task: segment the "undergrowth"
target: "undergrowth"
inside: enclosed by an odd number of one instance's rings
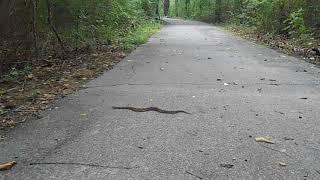
[[[160,26],[159,22],[155,21],[151,21],[137,27],[135,30],[131,31],[125,36],[122,38],[120,38],[114,42],[117,44],[121,47],[126,50],[129,50],[141,44],[143,44],[147,42],[147,41],[150,37],[152,35],[160,30]]]

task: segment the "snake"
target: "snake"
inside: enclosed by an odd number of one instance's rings
[[[111,108],[116,109],[125,109],[130,110],[136,112],[142,112],[153,111],[166,114],[175,114],[180,113],[191,114],[191,113],[181,110],[172,111],[166,110],[161,109],[157,107],[150,107],[144,108],[128,107],[129,106],[123,107],[116,107],[114,106]]]

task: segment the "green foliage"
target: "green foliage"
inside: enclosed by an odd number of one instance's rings
[[[9,72],[5,75],[0,78],[4,81],[16,81],[18,78],[23,77],[24,77],[30,74],[32,70],[32,66],[29,64],[27,65],[26,65],[20,68],[16,67],[12,67]]]
[[[67,50],[90,46],[95,46],[101,44],[110,44],[120,42],[118,45],[122,45],[128,48],[145,41],[145,37],[148,37],[150,32],[154,32],[149,28],[157,29],[155,19],[159,19],[160,14],[159,9],[160,0],[67,0],[32,0],[22,1],[2,0],[0,3],[0,46],[3,51],[0,51],[0,74],[10,71],[11,67],[15,67],[16,62],[21,60],[28,61],[32,59],[36,56],[41,57],[49,54],[62,54],[62,48]]]
[[[75,46],[94,45],[98,42],[113,42],[126,36],[131,33],[137,28],[149,23],[150,20],[156,16],[157,4],[158,0],[136,0],[132,1],[126,0],[121,0],[113,1],[109,0],[105,1],[99,0],[94,0],[95,2],[83,0],[75,0],[68,2],[71,4],[70,8],[72,13],[72,17],[78,17],[73,24],[73,28],[68,27],[68,29],[62,28],[61,31],[65,40],[70,43],[71,46]]]
[[[65,45],[71,47],[76,47],[90,45],[94,45],[101,42],[111,42],[124,37],[142,25],[159,16],[159,0],[73,0],[47,0],[50,3],[52,22]],[[17,17],[10,24],[3,22],[1,22],[2,18],[0,18],[0,25],[6,24],[2,27],[0,27],[0,33],[5,37],[14,34],[18,34],[15,32],[5,32],[7,35],[2,32],[7,29],[12,29],[16,31],[24,30],[18,33],[27,35],[23,37],[29,41],[34,41],[34,39],[31,40],[33,28],[31,23],[35,19],[37,38],[38,46],[44,50],[49,48],[56,42],[56,38],[48,24],[48,5],[46,0],[41,1],[37,0],[31,0],[24,3],[20,2],[15,4],[14,11],[11,11],[0,13],[1,17],[8,17],[6,18]],[[34,8],[36,12],[36,17],[33,17],[33,7],[32,2],[36,2],[36,7]],[[5,2],[0,4],[0,9],[2,5],[7,3]],[[7,1],[11,0],[3,0]]]
[[[304,14],[304,10],[302,9],[298,9],[300,10],[291,13],[286,21],[283,22],[289,25],[284,29],[287,31],[288,31],[289,35],[296,37],[300,37],[301,35],[309,33],[305,25],[304,17],[303,19]]]
[[[141,25],[132,31],[128,33],[127,34],[127,35],[117,41],[116,44],[118,44],[125,49],[131,49],[137,46],[138,45],[146,43],[150,36],[156,32],[159,31],[160,27],[160,24],[156,21],[149,21],[151,22]]]
[[[170,12],[172,16],[196,19],[214,23],[229,23],[249,27],[260,33],[266,33],[286,35],[297,38],[305,38],[310,37],[311,34],[320,34],[320,0],[243,0],[171,0],[171,8]]]

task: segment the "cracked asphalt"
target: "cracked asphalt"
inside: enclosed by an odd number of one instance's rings
[[[24,123],[7,133],[5,138],[0,143],[0,162],[16,160],[18,164],[12,170],[0,172],[0,179],[19,179],[23,180],[48,179],[120,179],[262,179],[320,179],[320,70],[313,65],[301,60],[239,38],[217,27],[203,23],[170,19],[166,19],[169,23],[147,43],[139,47],[112,70],[85,85],[83,89],[56,102],[51,111],[40,113],[43,118]],[[111,106],[157,107],[167,110],[183,110],[191,113],[191,115],[181,113],[173,115],[154,112],[139,113],[128,110],[113,110]],[[257,143],[254,138],[270,136],[275,144]]]

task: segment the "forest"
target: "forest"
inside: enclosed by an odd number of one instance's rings
[[[157,28],[158,23],[155,19],[159,19],[159,0],[70,0],[66,1],[62,0],[28,0],[24,1],[16,0],[4,0],[0,2],[0,37],[1,41],[0,64],[0,74],[10,69],[17,63],[28,61],[32,58],[37,57],[41,57],[51,51],[55,51],[55,53],[65,53],[76,48],[88,46],[94,46],[98,44],[117,44],[128,48],[142,42],[143,35],[135,34],[141,31]]]
[[[167,3],[170,4],[170,16],[187,18],[191,19],[200,20],[212,23],[218,23],[223,24],[237,31],[242,30],[246,33],[251,33],[255,34],[264,41],[278,41],[289,40],[292,45],[288,48],[293,49],[295,44],[308,48],[314,49],[316,54],[320,55],[319,49],[320,29],[320,0],[172,0]],[[276,46],[282,46],[283,42],[279,43],[277,42],[270,42],[279,44]],[[306,49],[302,49],[302,51],[309,51]],[[284,42],[286,44],[289,42]]]
[[[313,33],[319,39],[320,19],[320,0],[171,0],[171,4],[172,4],[170,12],[172,16],[190,18],[212,22],[223,23],[227,22],[232,23],[255,27],[259,31],[274,33],[282,33],[294,36],[299,36]]]
[[[60,54],[67,54],[68,50],[100,44],[113,44],[128,49],[142,43],[146,39],[148,32],[158,28],[160,16],[167,16],[192,19],[215,23],[222,23],[230,25],[235,29],[244,29],[248,31],[265,35],[269,38],[275,35],[279,35],[283,38],[294,40],[297,44],[316,44],[320,36],[320,0],[93,0],[89,1],[83,0],[72,0],[68,1],[58,0],[29,0],[23,1],[5,0],[0,2],[0,37],[1,41],[0,64],[0,74],[8,71],[19,62],[25,62],[52,52]]]

